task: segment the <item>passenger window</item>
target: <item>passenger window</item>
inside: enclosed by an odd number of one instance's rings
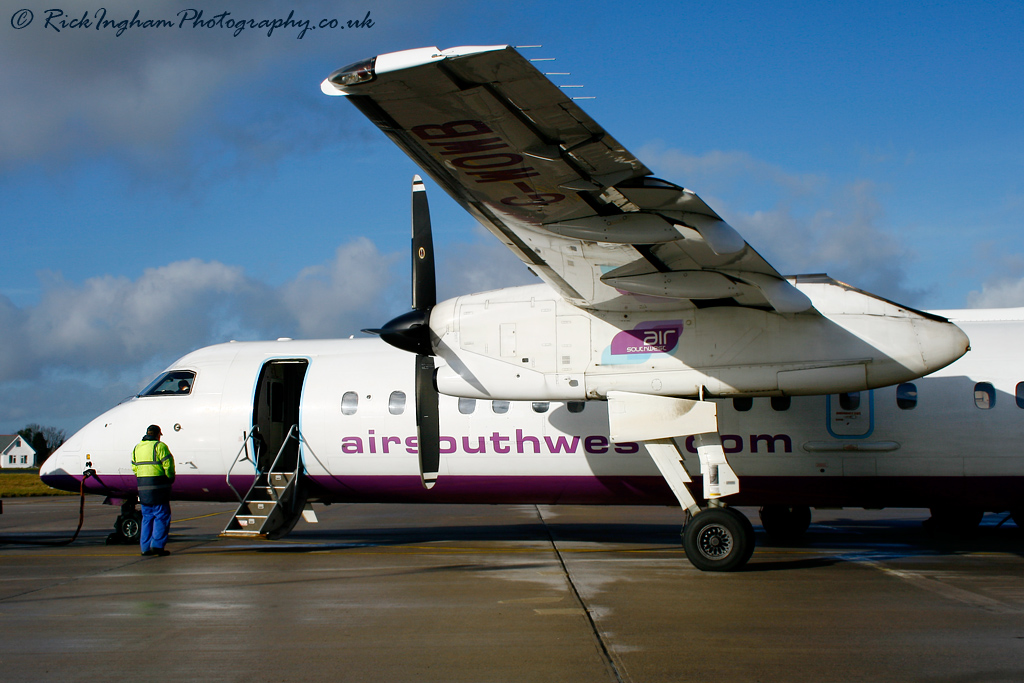
[[[566,407],[570,413],[582,413],[586,405],[585,401],[570,401],[566,403]]]
[[[187,395],[191,393],[196,373],[188,370],[178,370],[164,373],[158,377],[137,395],[144,396]]]
[[[1019,408],[1024,408],[1024,382],[1021,382],[1016,385],[1015,394],[1016,403]]]
[[[858,409],[860,404],[860,391],[856,392],[848,392],[839,394],[839,404],[841,409],[847,411],[853,411]]]
[[[770,403],[773,410],[778,411],[785,411],[789,409],[791,404],[791,397],[787,396],[774,396],[770,398]]]
[[[504,414],[508,412],[510,404],[509,401],[503,401],[497,400],[492,402],[492,411],[496,414]]]
[[[358,406],[358,393],[350,391],[344,393],[341,402],[341,412],[345,415],[352,415],[356,413]]]
[[[917,404],[917,392],[916,385],[912,383],[902,383],[897,386],[896,393],[896,402],[899,409],[906,410],[910,410],[915,408]]]
[[[388,407],[391,415],[400,415],[404,413],[406,402],[406,393],[399,391],[395,391],[390,394]]]
[[[992,384],[987,382],[980,382],[975,385],[975,403],[978,408],[986,410],[994,408],[996,399],[995,390]]]
[[[733,406],[736,411],[743,412],[751,410],[753,403],[753,397],[735,397],[733,400]]]
[[[537,413],[546,413],[549,409],[549,402],[533,402],[532,405],[533,411]]]
[[[466,415],[471,414],[475,411],[476,400],[471,398],[458,398],[458,409],[460,413]]]

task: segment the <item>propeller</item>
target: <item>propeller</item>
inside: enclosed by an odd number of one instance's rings
[[[380,329],[364,329],[363,332],[378,335],[385,342],[400,349],[416,354],[415,373],[415,399],[417,435],[421,481],[426,490],[432,488],[437,480],[440,459],[438,395],[434,381],[435,364],[429,325],[430,312],[436,303],[435,270],[429,208],[424,185],[420,175],[413,177],[412,196],[412,310],[391,320]]]

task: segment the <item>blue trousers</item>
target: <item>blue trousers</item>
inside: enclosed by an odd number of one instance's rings
[[[164,503],[155,505],[140,504],[143,517],[140,532],[140,545],[143,553],[151,549],[163,549],[167,540],[171,515],[170,504]]]

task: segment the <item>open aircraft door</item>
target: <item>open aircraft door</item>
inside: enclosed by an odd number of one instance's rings
[[[300,405],[303,383],[308,365],[307,359],[273,359],[263,365],[256,387],[254,399],[253,424],[261,438],[256,440],[255,454],[258,470],[262,472],[268,471],[274,459],[278,455],[291,428],[300,424]],[[298,440],[291,439],[282,453],[277,469],[294,469],[297,461],[299,444]]]

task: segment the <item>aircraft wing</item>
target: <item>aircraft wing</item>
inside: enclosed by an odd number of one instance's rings
[[[324,93],[346,96],[440,185],[535,272],[571,303],[587,309],[621,311],[642,308],[737,305],[791,312],[810,310],[812,303],[747,244],[743,238],[692,191],[659,179],[518,52],[507,46],[450,48],[425,48],[383,55],[339,69],[321,84]]]

